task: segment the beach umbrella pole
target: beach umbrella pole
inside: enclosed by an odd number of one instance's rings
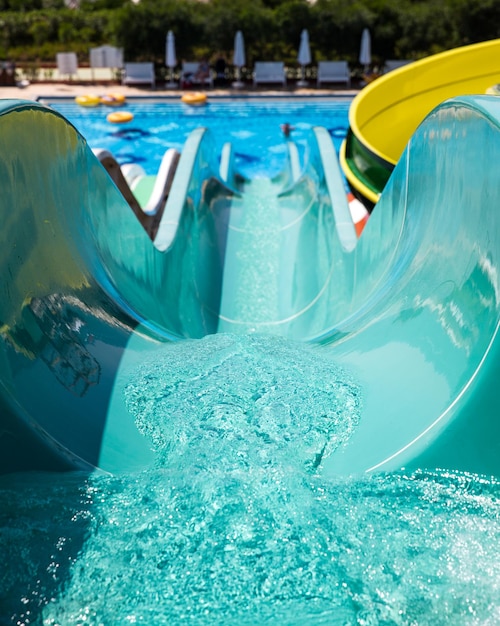
[[[245,86],[241,80],[241,68],[245,65],[246,61],[244,47],[244,42],[243,35],[241,31],[237,31],[235,37],[233,59],[233,65],[236,69],[235,74],[237,80],[231,84],[235,88],[241,88]]]
[[[170,88],[174,88],[178,87],[177,83],[174,80],[174,68],[177,62],[175,51],[175,38],[173,33],[170,29],[167,34],[166,43],[166,65],[169,69],[169,81],[164,87]]]
[[[297,82],[297,86],[304,87],[308,85],[308,83],[305,79],[305,66],[311,62],[311,56],[309,42],[309,35],[307,29],[302,29],[301,36],[298,54],[298,63],[301,67],[301,79]]]
[[[171,66],[169,69],[169,81],[165,86],[168,88],[174,88],[178,87],[178,85],[174,80],[174,70]]]
[[[305,66],[303,65],[301,65],[301,79],[297,82],[297,86],[302,87],[308,86],[308,81],[305,80]]]
[[[235,73],[236,77],[236,81],[231,84],[235,88],[240,88],[244,87],[244,83],[241,80],[241,69],[240,67],[236,67]]]

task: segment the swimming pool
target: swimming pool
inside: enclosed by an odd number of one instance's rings
[[[92,108],[79,106],[71,99],[45,99],[49,104],[71,121],[85,137],[92,148],[103,148],[109,150],[120,163],[138,163],[149,175],[157,173],[163,153],[170,147],[180,151],[191,131],[201,126],[211,129],[215,142],[215,148],[219,154],[224,143],[229,141],[233,144],[236,157],[236,168],[244,175],[250,178],[275,175],[283,168],[286,152],[284,136],[279,126],[288,122],[293,128],[291,137],[298,146],[300,152],[304,149],[307,133],[314,126],[323,126],[329,130],[337,151],[347,131],[350,98],[341,97],[333,98],[303,97],[286,99],[253,97],[232,99],[224,98],[210,98],[205,106],[192,106],[184,104],[178,99],[130,98],[124,108],[135,116],[130,123],[119,125],[107,122],[107,115],[115,109],[104,106]]]

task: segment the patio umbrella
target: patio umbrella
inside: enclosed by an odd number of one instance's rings
[[[169,87],[175,87],[178,85],[173,80],[173,70],[177,63],[175,48],[175,38],[173,33],[170,29],[167,34],[166,41],[166,66],[170,68],[170,80],[166,86]]]
[[[371,63],[371,38],[369,29],[365,28],[362,33],[360,51],[359,61],[364,67],[365,74],[367,72]]]
[[[236,82],[233,83],[233,87],[239,88],[244,86],[240,79],[241,69],[245,64],[246,61],[245,56],[244,42],[243,35],[241,31],[237,31],[234,43],[233,64],[236,68]]]
[[[307,86],[308,83],[305,79],[305,65],[311,64],[311,57],[309,41],[309,37],[307,29],[303,29],[301,33],[301,37],[298,55],[298,62],[301,66],[301,80],[296,84],[299,86]]]

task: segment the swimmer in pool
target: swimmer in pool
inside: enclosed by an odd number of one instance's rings
[[[294,129],[289,123],[283,123],[285,124],[281,124],[280,127],[285,137],[289,137],[291,133]]]

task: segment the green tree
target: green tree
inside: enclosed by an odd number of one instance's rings
[[[243,32],[246,50],[247,64],[251,65],[256,57],[264,58],[272,44],[277,38],[277,31],[273,11],[268,8],[259,0],[214,0],[210,5],[210,9],[205,17],[205,27],[207,38],[207,44],[212,53],[219,51],[223,51],[229,56],[233,50],[235,34],[239,29]]]
[[[130,0],[80,0],[80,9],[67,9],[63,0],[0,0],[1,55],[17,59],[53,61],[55,51],[71,49],[77,51],[81,60],[88,60],[88,47],[108,43],[123,46],[126,60],[153,60],[160,66],[164,64],[166,32],[171,29],[175,34],[178,59],[194,60],[203,56],[211,57],[222,50],[230,60],[236,30],[243,30],[249,68],[256,60],[270,60],[281,58],[290,63],[295,61],[301,29],[308,28],[314,60],[344,58],[352,64],[357,64],[361,31],[368,26],[372,34],[372,53],[375,61],[381,62],[388,58],[418,58],[443,50],[500,36],[500,2],[496,0],[385,0],[317,0],[314,4],[304,0],[210,0],[206,3],[195,0],[143,0],[137,5]]]
[[[455,45],[466,45],[471,43],[475,43],[500,37],[500,3],[496,0],[448,0],[450,11],[453,14],[456,25],[454,38],[458,43]]]
[[[191,3],[173,0],[160,0],[156,2],[142,2],[138,5],[131,5],[125,6],[115,12],[114,23],[116,43],[124,48],[125,58],[129,60],[153,59],[161,63],[165,56],[165,43],[168,30],[173,30],[176,37],[176,51],[179,59],[187,56],[193,46],[193,42],[203,42],[204,36],[203,28],[196,16],[196,12]]]
[[[278,37],[281,43],[281,49],[282,57],[286,60],[295,60],[300,42],[300,36],[304,27],[314,34],[314,21],[311,6],[306,0],[293,0],[288,2],[280,4],[275,11]],[[311,47],[314,50],[314,38]]]

